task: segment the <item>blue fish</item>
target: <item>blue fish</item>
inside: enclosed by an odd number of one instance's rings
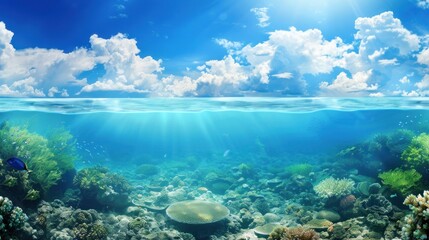
[[[27,167],[26,163],[25,163],[20,159],[16,157],[12,157],[7,160],[7,162],[10,166],[16,170],[24,170],[30,172],[31,172]]]

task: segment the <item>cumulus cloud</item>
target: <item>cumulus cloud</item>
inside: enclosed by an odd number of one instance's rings
[[[420,52],[417,57],[417,62],[421,64],[423,64],[429,66],[429,48],[426,48]]]
[[[193,96],[197,95],[197,82],[191,78],[186,76],[181,78],[173,75],[171,75],[167,77],[162,79],[162,86],[164,86],[164,89],[162,91],[158,91],[157,94],[161,96],[176,97]]]
[[[261,28],[267,27],[270,25],[269,20],[270,18],[268,14],[268,8],[264,7],[260,8],[253,8],[250,10],[253,14],[254,13],[258,20],[259,21],[258,26],[263,27]]]
[[[249,77],[264,85],[270,84],[274,91],[280,91],[286,94],[292,93],[297,94],[305,93],[307,84],[303,77],[306,74],[316,75],[325,73],[329,73],[336,67],[343,66],[344,64],[342,57],[344,53],[351,49],[352,45],[344,44],[340,38],[335,38],[331,40],[324,39],[322,32],[317,29],[311,29],[304,31],[300,31],[293,27],[288,30],[278,30],[270,33],[267,41],[254,45],[256,46],[247,45],[239,52],[239,56],[245,60],[251,72]],[[289,79],[287,82],[275,83],[271,83],[270,77]],[[256,85],[257,88],[262,86]]]
[[[331,93],[337,95],[337,94],[352,93],[356,93],[364,91],[372,91],[377,90],[378,86],[377,84],[373,84],[369,85],[368,82],[372,74],[371,70],[364,72],[360,72],[353,74],[350,79],[345,72],[341,72],[331,84],[325,81],[320,83],[320,89]]]
[[[423,97],[429,90],[429,77],[424,76],[429,65],[429,50],[423,36],[417,36],[403,26],[400,20],[394,17],[392,12],[386,12],[372,17],[358,18],[355,23],[356,32],[353,43],[346,43],[339,37],[327,39],[319,29],[299,30],[293,27],[287,30],[277,30],[269,33],[267,39],[258,43],[245,45],[222,38],[213,39],[215,43],[227,50],[224,58],[209,60],[195,68],[188,67],[184,75],[163,75],[162,60],[141,54],[136,41],[121,33],[106,39],[93,34],[89,40],[90,48],[78,48],[70,52],[54,49],[33,48],[16,50],[11,43],[14,34],[6,28],[4,23],[0,21],[0,96],[15,96],[56,97],[80,94],[88,94],[99,91],[110,91],[145,94],[143,96],[234,96],[261,93],[291,95],[295,94],[357,96],[375,96],[392,95],[412,96],[416,94]],[[251,11],[268,24],[269,19],[266,8],[256,8]],[[97,66],[103,69],[102,75],[81,74],[89,71],[94,71]],[[415,72],[415,76],[408,73]]]
[[[400,20],[394,17],[392,12],[388,11],[372,17],[360,17],[355,22],[355,27],[357,31],[355,35],[355,40],[359,43],[358,52],[352,52],[345,54],[345,68],[352,72],[366,71],[369,69],[382,70],[387,65],[395,65],[397,57],[401,57],[406,56],[420,49],[420,40],[418,36],[412,33],[403,26]],[[378,59],[382,57],[385,59]]]
[[[429,89],[429,75],[425,75],[421,81],[416,83],[415,84],[416,87],[420,90]]]
[[[99,80],[91,84],[85,85],[78,94],[83,92],[102,91],[119,91],[143,93],[152,91],[156,86],[158,79],[158,75],[163,69],[161,66],[161,60],[154,60],[150,55],[143,58],[138,55],[140,51],[137,46],[136,40],[127,38],[124,34],[118,34],[108,39],[101,38],[96,35],[92,35],[90,39],[91,49],[97,62],[103,64],[106,72],[104,76]]]
[[[43,89],[48,89],[54,86],[84,85],[87,79],[78,79],[78,75],[84,71],[91,70],[95,63],[93,58],[87,50],[83,49],[78,49],[70,53],[64,53],[63,51],[55,49],[48,49],[32,48],[20,50],[15,50],[11,43],[13,33],[7,29],[4,23],[0,21],[0,82],[2,86],[1,96],[29,96],[38,97],[45,96]]]

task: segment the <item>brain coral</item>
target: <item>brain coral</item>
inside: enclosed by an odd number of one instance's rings
[[[169,206],[166,211],[167,215],[172,219],[176,221],[181,223],[192,224],[204,224],[216,222],[221,220],[227,217],[230,213],[229,209],[222,205],[218,203],[208,201],[196,200],[192,200],[188,201],[184,201],[175,203]]]

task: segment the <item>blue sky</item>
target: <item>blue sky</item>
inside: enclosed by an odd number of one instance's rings
[[[211,1],[191,0],[81,0],[33,1],[16,0],[12,1],[0,1],[0,96],[21,97],[165,97],[282,96],[427,96],[429,92],[429,0],[215,0]]]

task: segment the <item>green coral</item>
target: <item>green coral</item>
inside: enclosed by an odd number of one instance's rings
[[[411,165],[412,166],[421,166],[429,163],[429,135],[425,133],[423,133],[418,136],[413,138],[410,145],[405,150],[401,155],[401,159],[405,161]]]
[[[286,173],[293,175],[297,175],[308,176],[311,171],[312,173],[313,167],[313,166],[309,164],[305,164],[306,163],[302,164],[294,164],[289,166],[285,168]]]
[[[423,176],[414,169],[408,170],[404,170],[398,168],[385,172],[380,173],[378,176],[382,181],[384,185],[388,186],[392,191],[399,192],[403,195],[409,194],[412,190],[418,186],[419,182],[422,177]]]

